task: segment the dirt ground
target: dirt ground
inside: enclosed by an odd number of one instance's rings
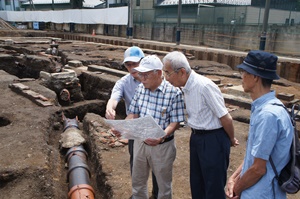
[[[1,94],[0,105],[0,199],[67,198],[68,186],[66,179],[66,166],[63,154],[59,149],[59,137],[62,132],[62,125],[60,117],[62,111],[69,113],[75,106],[79,110],[86,102],[82,102],[66,107],[55,106],[45,107],[38,106],[30,100],[14,92],[7,86],[18,78],[2,71],[0,75],[0,89]],[[91,159],[90,163],[92,183],[96,193],[96,198],[128,199],[131,195],[131,183],[129,165],[129,156],[127,146],[119,147],[111,147],[107,144],[96,142],[99,149],[100,165],[95,165],[96,160]],[[80,60],[84,66],[95,64],[120,69],[124,51],[127,47],[120,47],[76,41],[60,44],[59,50],[65,52],[66,60]],[[177,148],[177,154],[173,169],[173,199],[190,199],[189,172],[189,147],[190,127],[183,126],[174,134]],[[228,170],[228,177],[239,166],[244,156],[248,130],[249,110],[232,104],[226,104],[234,120],[235,134],[240,143],[239,147],[231,148],[230,163]],[[194,60],[190,59],[190,64],[196,70],[213,79],[220,79],[224,86],[220,88],[224,94],[230,85],[239,86],[242,80],[236,77],[236,71],[225,65],[215,62]],[[300,85],[281,79],[279,84],[275,84],[274,88],[277,93],[283,92],[295,94],[295,99],[300,99]],[[20,47],[25,48],[30,52],[37,54],[48,49],[49,44],[20,44]],[[40,87],[40,93],[47,97],[54,95],[48,90]],[[27,83],[30,87],[38,87],[38,80]],[[149,198],[151,195],[151,176],[149,182]],[[299,198],[300,194],[287,197],[293,199]],[[145,54],[153,54],[153,51],[145,49]],[[80,127],[83,127],[83,115],[80,119]],[[104,182],[108,188],[103,188],[100,182]],[[88,153],[92,151],[92,146],[88,146]],[[164,56],[163,52],[159,54],[160,58]],[[2,54],[8,51],[1,49]],[[104,104],[98,108],[103,110]],[[104,175],[105,179],[97,179]],[[100,169],[103,175],[98,175]],[[103,117],[103,112],[98,112]],[[108,191],[112,194],[104,193]]]

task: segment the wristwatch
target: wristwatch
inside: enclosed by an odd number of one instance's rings
[[[160,144],[164,143],[165,141],[166,136],[163,136],[161,141]]]

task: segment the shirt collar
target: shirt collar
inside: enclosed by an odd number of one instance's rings
[[[191,89],[196,75],[195,71],[191,70],[191,72],[185,85],[184,86],[183,88],[182,86],[182,91],[187,92]]]
[[[253,111],[258,108],[260,107],[270,100],[275,98],[275,91],[273,90],[271,91],[270,92],[263,95],[252,102],[251,109]]]
[[[163,78],[161,83],[156,90],[159,90],[163,93],[165,93],[167,87],[167,83],[165,79]]]
[[[130,77],[132,81],[140,83],[140,81],[136,80],[131,74]]]

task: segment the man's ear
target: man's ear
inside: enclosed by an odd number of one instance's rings
[[[187,73],[185,69],[184,68],[180,68],[178,72],[176,73],[181,73],[181,76],[187,76]]]
[[[253,76],[255,82],[261,81],[261,77],[254,75]]]
[[[163,71],[161,70],[157,70],[159,76],[162,76],[163,75]]]

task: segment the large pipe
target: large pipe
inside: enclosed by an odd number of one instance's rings
[[[95,193],[93,189],[90,185],[90,170],[87,164],[87,153],[84,148],[83,145],[70,147],[65,156],[65,160],[68,165],[68,169],[67,180],[69,183],[68,189],[69,187],[68,198],[71,199],[94,199]],[[66,118],[63,114],[64,129],[64,133],[68,128],[68,132],[73,129],[78,131],[79,128],[78,123],[78,119],[72,119]],[[63,141],[67,142],[70,140],[65,140]]]
[[[66,154],[66,158],[68,163],[68,175],[69,189],[68,198],[71,199],[94,199],[94,192],[93,188],[89,185],[90,183],[90,172],[89,168],[87,164],[87,153],[84,149],[82,145],[74,147],[70,148]]]

